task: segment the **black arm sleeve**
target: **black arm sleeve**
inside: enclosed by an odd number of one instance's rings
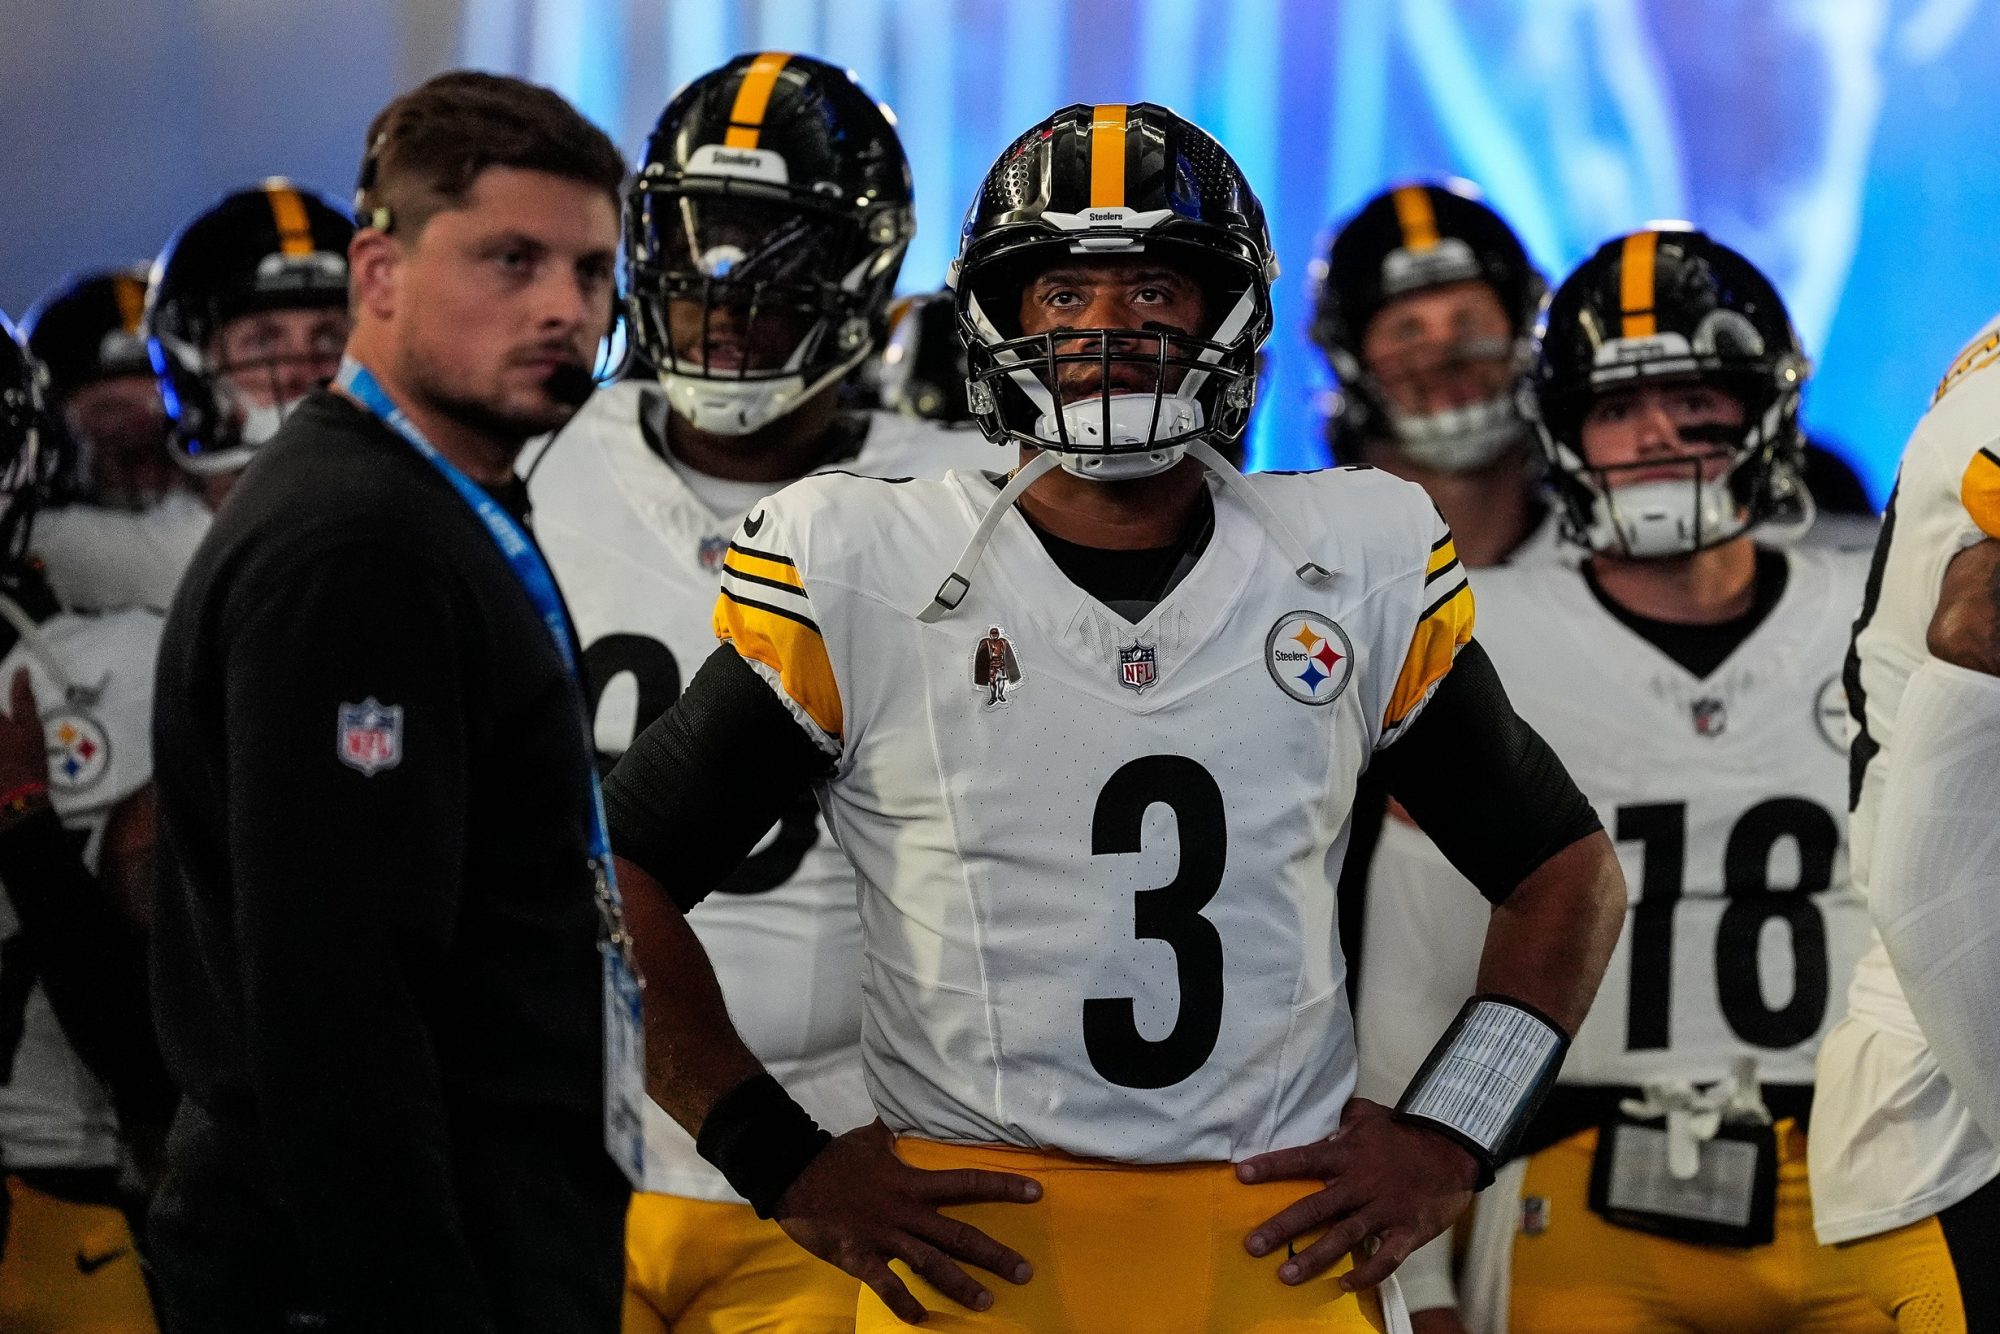
[[[0,835],[0,881],[35,955],[42,984],[57,1019],[75,1052],[111,1094],[124,1130],[165,1128],[177,1098],[151,1029],[145,939],[83,863],[83,833],[67,829],[53,810],[45,809],[28,816]]]
[[[804,791],[829,773],[833,762],[814,742],[773,691],[731,645],[722,645],[708,657],[676,704],[636,738],[607,779],[604,794],[614,850],[660,881],[683,911],[691,908],[734,870]]]
[[[357,535],[355,543],[260,583],[261,600],[233,619],[224,667],[229,852],[247,1067],[275,1180],[297,1239],[357,1327],[469,1334],[493,1329],[487,1292],[468,1241],[436,1033],[449,1022],[456,928],[464,877],[470,764],[467,681],[474,670],[461,583],[428,552]],[[340,707],[371,699],[398,711],[398,761],[371,773],[347,766],[335,744]]]
[[[1515,712],[1487,655],[1475,639],[1464,647],[1422,713],[1397,740],[1374,760],[1388,790],[1453,864],[1491,903],[1503,902],[1518,884],[1555,854],[1603,826],[1548,743]]]

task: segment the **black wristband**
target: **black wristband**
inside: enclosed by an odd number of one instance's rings
[[[833,1137],[815,1121],[770,1074],[763,1073],[744,1081],[718,1099],[702,1123],[696,1142],[698,1154],[722,1172],[732,1188],[751,1205],[760,1219],[771,1219],[778,1201]]]

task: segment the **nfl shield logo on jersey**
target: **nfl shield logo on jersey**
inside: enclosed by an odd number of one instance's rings
[[[403,709],[399,706],[384,706],[371,697],[358,704],[341,704],[338,711],[337,752],[340,761],[367,776],[395,767],[401,760]]]
[[[1157,664],[1155,646],[1136,643],[1118,649],[1121,685],[1138,692],[1142,692],[1157,681]]]
[[[1694,728],[1698,735],[1710,737],[1719,736],[1725,732],[1727,723],[1726,709],[1722,700],[1711,696],[1692,701],[1691,710]]]
[[[698,560],[705,571],[720,574],[729,541],[722,536],[709,536],[701,539],[698,545]]]

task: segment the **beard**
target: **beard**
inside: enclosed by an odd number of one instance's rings
[[[406,354],[404,383],[434,411],[448,417],[480,435],[520,448],[529,440],[561,428],[576,409],[544,389],[509,392],[495,375],[493,387],[482,390],[469,383],[470,377],[457,368],[412,347]]]

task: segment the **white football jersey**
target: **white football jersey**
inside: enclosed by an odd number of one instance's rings
[[[1631,899],[1626,924],[1597,996],[1562,1069],[1563,1083],[1637,1085],[1653,1079],[1710,1083],[1730,1073],[1733,1058],[1751,1056],[1766,1083],[1810,1084],[1819,1039],[1843,1011],[1847,980],[1872,936],[1864,907],[1850,884],[1844,825],[1846,770],[1840,670],[1866,557],[1797,548],[1781,598],[1744,642],[1706,678],[1697,678],[1606,611],[1579,570],[1557,566],[1479,570],[1480,636],[1518,712],[1547,740],[1593,805],[1617,848]],[[1413,826],[1390,819],[1369,880],[1360,1024],[1366,1095],[1393,1101],[1472,990],[1488,915],[1487,904]]]
[[[867,964],[864,1039],[869,1095],[892,1130],[944,1141],[1011,1144],[1127,1162],[1225,1161],[1330,1134],[1354,1083],[1353,1049],[1334,905],[1355,783],[1372,752],[1415,717],[1470,635],[1473,599],[1442,522],[1421,489],[1369,469],[1248,478],[1331,579],[1308,588],[1252,510],[1212,479],[1214,531],[1193,569],[1139,624],[1128,623],[1067,580],[1018,510],[1003,516],[957,610],[932,625],[918,619],[999,493],[995,481],[975,473],[897,484],[846,477],[811,478],[770,499],[738,531],[726,563],[716,623],[837,761],[821,802],[859,874]]]
[[[530,487],[535,532],[556,574],[583,645],[598,749],[621,755],[639,730],[668,708],[716,644],[713,616],[723,551],[745,514],[713,512],[655,448],[665,402],[652,386],[630,381],[598,391],[533,466]],[[822,826],[809,798],[783,820],[742,869],[688,917],[713,962],[734,1022],[769,1070],[825,1125],[843,1131],[872,1117],[860,1073],[860,942],[853,870]],[[1006,452],[978,435],[888,413],[871,413],[858,453],[826,465],[879,476],[940,475],[954,466],[1002,466]],[[648,1104],[647,1189],[706,1200],[736,1200],[722,1175],[697,1155],[691,1138],[659,1108]]]
[[[2000,533],[2000,326],[1996,317],[1957,356],[1907,445],[1869,579],[1848,665],[1849,706],[1854,714],[1852,820],[1857,882],[1866,894],[1875,826],[1903,689],[1928,656],[1927,635],[1946,567],[1961,550]],[[1828,1039],[1815,1103],[1811,1163],[1817,1232],[1828,1243],[1877,1234],[1937,1213],[2000,1175],[2000,1148],[1976,1126],[1931,1053],[1880,943],[1863,958],[1850,989],[1848,1021]]]
[[[51,801],[66,827],[83,842],[85,864],[97,869],[104,830],[114,809],[149,783],[152,775],[150,728],[154,665],[162,619],[150,611],[131,610],[103,615],[60,614],[37,627],[42,646],[77,690],[67,691],[52,676],[42,656],[20,642],[0,662],[0,688],[25,665],[48,736]],[[0,1159],[9,1169],[106,1167],[118,1162],[117,1125],[108,1095],[71,1048],[35,972],[32,940],[22,935],[10,901],[0,894]]]
[[[63,606],[84,610],[106,610],[139,606],[165,612],[192,556],[213,522],[213,513],[195,493],[176,490],[145,511],[131,512],[77,504],[37,513],[31,535],[32,553],[45,564],[49,581]]]

